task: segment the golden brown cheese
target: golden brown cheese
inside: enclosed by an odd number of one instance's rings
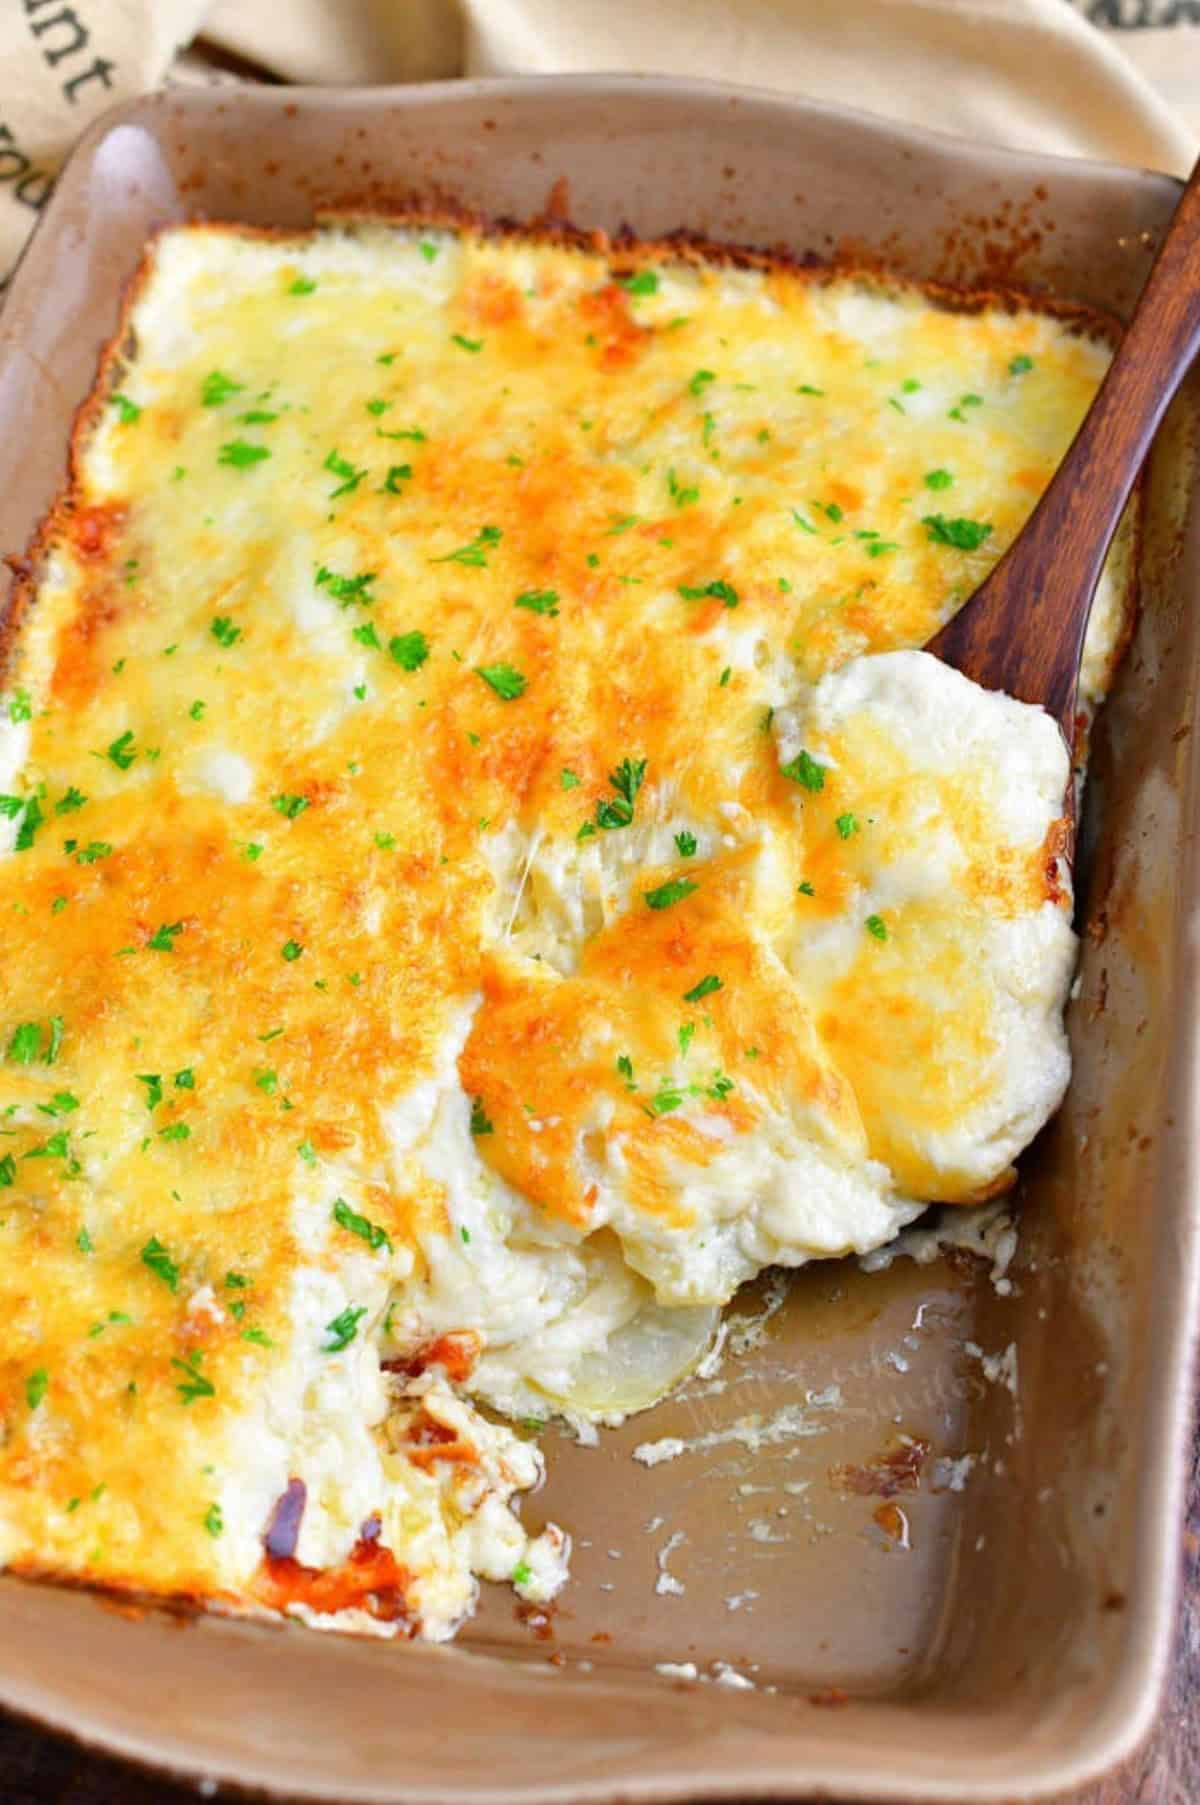
[[[381,1311],[350,1290],[318,1343],[293,1306],[298,1272],[341,1283],[364,1232],[328,1221],[332,1194],[389,1244],[400,1283],[447,1218],[440,1186],[393,1154],[382,1110],[428,1075],[457,1010],[483,991],[460,1076],[493,1125],[476,1143],[493,1168],[552,1216],[586,1226],[589,1202],[561,1158],[573,1118],[603,1090],[628,1126],[635,1207],[677,1220],[673,1165],[711,1156],[695,1127],[629,1091],[613,1056],[626,1042],[660,1066],[689,1020],[705,1063],[700,1110],[737,1131],[786,1091],[817,1101],[830,1138],[862,1153],[858,1082],[886,1083],[904,1000],[867,1012],[853,987],[825,1000],[821,1042],[746,921],[753,900],[735,850],[708,843],[704,894],[647,910],[644,891],[693,880],[692,858],[667,840],[544,1009],[535,979],[507,968],[487,923],[522,907],[521,884],[497,898],[494,847],[506,831],[582,846],[629,832],[640,783],[669,786],[680,834],[738,811],[787,839],[795,803],[768,730],[774,703],[857,653],[923,644],[1018,532],[1092,396],[1107,355],[1093,340],[1028,307],[949,312],[901,285],[587,252],[543,242],[369,227],[275,240],[207,227],[163,234],[133,303],[129,360],[115,359],[84,428],[74,484],[7,663],[9,857],[0,857],[0,912],[9,925],[0,973],[0,1288],[7,1331],[0,1373],[2,1551],[13,1564],[234,1599],[255,1595],[245,1556],[266,1520],[244,1527],[236,1558],[217,1501],[238,1458],[232,1437],[281,1372],[376,1331]],[[830,829],[832,789],[795,842],[821,911],[835,911],[859,850]],[[1039,891],[1038,863],[995,869],[985,831],[971,881],[995,900]],[[722,995],[683,999],[719,969]],[[612,1026],[602,1056],[588,1043],[601,1016]],[[345,1523],[341,1557],[350,1560],[361,1526]],[[753,1061],[761,1103],[739,1094]]]

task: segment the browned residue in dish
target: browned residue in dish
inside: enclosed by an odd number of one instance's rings
[[[912,1547],[909,1518],[903,1508],[892,1501],[888,1501],[877,1506],[873,1513],[873,1520],[883,1533],[900,1549],[908,1550]]]
[[[930,1443],[922,1438],[902,1436],[890,1447],[864,1465],[841,1465],[830,1468],[830,1483],[848,1495],[875,1496],[888,1499],[901,1492],[912,1492],[918,1489],[923,1465],[930,1452]]]
[[[553,1641],[555,1635],[553,1623],[554,1609],[552,1604],[537,1603],[522,1601],[515,1606],[514,1613],[516,1620],[528,1627],[538,1641]]]

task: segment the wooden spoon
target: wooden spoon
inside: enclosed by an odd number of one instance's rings
[[[1045,706],[1073,745],[1079,669],[1092,600],[1113,535],[1160,420],[1200,348],[1200,162],[1188,182],[1125,333],[1095,399],[1056,472],[1022,531],[971,598],[926,648],[985,687]]]

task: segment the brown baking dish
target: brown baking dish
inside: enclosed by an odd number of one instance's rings
[[[1192,467],[1195,385],[1161,433],[1146,485],[1140,624],[1097,737],[1080,853],[1083,971],[1070,1017],[1077,1071],[1065,1109],[1026,1162],[1011,1295],[983,1262],[958,1257],[866,1275],[849,1263],[806,1269],[756,1345],[591,1450],[552,1435],[546,1509],[576,1535],[574,1578],[554,1616],[522,1619],[496,1591],[454,1648],[433,1649],[104,1607],[83,1593],[0,1580],[0,1701],[99,1745],[178,1772],[339,1801],[479,1802],[772,1796],[977,1801],[1040,1797],[1093,1776],[1128,1752],[1152,1716],[1170,1640],[1195,1271],[1196,776],[1190,729],[1196,680],[1200,529]],[[695,82],[598,77],[364,91],[176,90],[109,114],[73,156],[0,314],[0,551],[19,554],[62,481],[72,413],[87,391],[148,231],[193,216],[296,226],[324,205],[391,205],[415,195],[518,218],[567,212],[577,224],[656,236],[682,227],[719,240],[878,260],[915,277],[1017,284],[1120,314],[1129,311],[1178,190],[1166,177],[1002,153],[799,102]],[[875,1464],[910,1443],[868,1493],[830,1481],[833,1468]],[[807,1433],[755,1438],[752,1426],[802,1404]],[[691,1439],[679,1458],[634,1464],[633,1447],[674,1435]],[[905,1535],[879,1503],[898,1484]],[[655,1589],[666,1566],[685,1590]],[[656,1670],[693,1663],[701,1680]]]

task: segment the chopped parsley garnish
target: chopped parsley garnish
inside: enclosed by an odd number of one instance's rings
[[[5,1056],[11,1063],[28,1065],[34,1063],[38,1058],[41,1042],[41,1028],[39,1022],[27,1022],[19,1025],[15,1028],[8,1042]]]
[[[29,692],[22,688],[15,688],[9,703],[9,720],[15,724],[30,720],[32,716],[32,704]]]
[[[665,1077],[660,1079],[658,1087],[648,1106],[643,1105],[644,1113],[652,1118],[675,1110],[682,1106],[684,1099],[683,1090],[672,1080]]]
[[[698,397],[703,393],[707,386],[716,380],[716,373],[707,369],[698,369],[689,380],[688,387],[690,393],[694,396]]]
[[[25,802],[24,815],[15,840],[15,851],[23,851],[31,848],[38,830],[43,825],[44,819],[38,798],[34,795]]]
[[[210,625],[210,632],[220,645],[226,648],[232,647],[241,636],[241,629],[233,624],[232,620],[228,617],[219,616],[214,617]]]
[[[421,240],[418,245],[418,249],[422,257],[426,262],[431,263],[435,260],[439,252],[440,246],[429,240]]]
[[[229,1270],[226,1274],[224,1280],[225,1287],[229,1289],[245,1289],[250,1287],[253,1281],[247,1276],[234,1270]]]
[[[616,277],[618,285],[632,296],[645,296],[657,294],[659,286],[659,278],[657,273],[650,269],[644,269],[636,272]]]
[[[94,1251],[94,1244],[88,1231],[85,1227],[80,1229],[76,1237],[76,1245],[79,1251],[85,1253],[90,1253]]]
[[[501,530],[493,525],[485,525],[471,541],[442,556],[429,560],[435,564],[450,562],[473,568],[487,568],[487,555],[501,541]]]
[[[706,1094],[715,1101],[723,1101],[728,1094],[735,1088],[733,1080],[718,1070],[714,1074],[711,1084],[707,1087]]]
[[[213,1502],[208,1506],[203,1519],[203,1525],[208,1534],[215,1538],[223,1534],[224,1526],[223,1516],[219,1503]]]
[[[111,395],[111,403],[117,411],[121,424],[133,424],[141,417],[142,408],[123,393],[118,392]]]
[[[429,655],[428,642],[423,632],[415,630],[405,634],[394,636],[389,640],[388,649],[393,660],[405,670],[411,672],[417,670],[425,662]]]
[[[667,473],[668,493],[674,505],[678,508],[693,505],[698,502],[700,493],[698,486],[680,484],[673,466]]]
[[[199,1370],[204,1357],[200,1349],[192,1349],[184,1360],[172,1357],[171,1364],[185,1375],[184,1379],[175,1386],[184,1405],[189,1405],[197,1399],[215,1396],[215,1387]]]
[[[382,649],[381,644],[374,622],[369,621],[352,629],[352,637],[356,642],[368,647],[376,649]]]
[[[292,295],[299,296],[309,295],[316,290],[318,285],[316,279],[305,275],[300,275],[290,285],[287,292]]]
[[[49,1385],[49,1374],[45,1368],[39,1367],[28,1375],[25,1386],[25,1391],[27,1406],[31,1412],[37,1410],[45,1398]]]
[[[359,1321],[367,1314],[366,1306],[353,1307],[349,1306],[325,1326],[325,1333],[329,1338],[322,1346],[321,1351],[328,1353],[340,1351],[352,1343],[357,1335]]]
[[[381,850],[392,850],[396,844],[396,836],[388,832],[377,831],[374,835],[374,845]]]
[[[1019,375],[1031,371],[1034,367],[1034,361],[1029,355],[1021,353],[1015,356],[1010,361],[1008,367],[1010,375]]]
[[[609,774],[609,782],[616,793],[616,800],[600,799],[596,805],[596,825],[606,831],[627,827],[633,821],[635,800],[644,780],[647,764],[646,759],[633,760],[627,757]]]
[[[11,820],[21,814],[25,807],[25,799],[16,795],[0,794],[0,815]]]
[[[297,1145],[297,1155],[306,1163],[314,1166],[317,1162],[317,1153],[311,1142],[306,1139]]]
[[[726,608],[731,609],[737,606],[739,600],[738,593],[734,587],[723,579],[719,579],[700,586],[679,585],[678,592],[683,599],[691,601],[709,598],[721,600]]]
[[[340,479],[337,487],[329,493],[329,499],[335,499],[343,494],[353,492],[367,474],[365,467],[357,468],[340,456],[336,448],[329,451],[321,467]]]
[[[686,1058],[690,1046],[696,1031],[694,1022],[682,1024],[678,1031],[677,1038],[681,1056]]]
[[[242,392],[244,385],[219,371],[212,371],[204,379],[201,391],[202,404],[207,407],[218,406],[235,394]]]
[[[174,952],[173,942],[183,930],[183,922],[177,922],[172,924],[161,924],[147,943],[148,949],[164,952]]]
[[[699,982],[684,994],[684,1000],[690,1003],[695,1003],[723,988],[722,980],[716,974],[707,974]]]
[[[797,893],[809,897],[815,897],[815,889],[810,881],[805,880],[797,885]]]
[[[87,866],[111,855],[114,850],[112,843],[100,841],[91,841],[86,846],[75,853],[76,864]]]
[[[692,894],[700,887],[695,881],[684,878],[669,881],[643,894],[646,904],[653,910],[664,910]]]
[[[560,772],[559,783],[562,790],[567,791],[580,786],[581,780],[576,773],[564,767]]]
[[[820,792],[824,786],[826,768],[814,760],[806,750],[801,750],[796,758],[781,766],[781,774],[800,785],[811,792]]]
[[[294,962],[300,958],[304,950],[301,944],[292,938],[284,943],[281,952],[281,956],[285,962]]]
[[[493,690],[502,700],[509,701],[519,698],[526,690],[526,677],[506,662],[491,665],[475,667],[476,672]]]
[[[64,1030],[64,1022],[62,1016],[53,1016],[49,1018],[50,1036],[43,1063],[49,1066],[54,1065],[57,1061],[63,1038]]]
[[[484,348],[484,339],[473,340],[462,334],[456,333],[451,335],[452,342],[469,353],[478,353]]]
[[[417,428],[389,430],[376,428],[376,436],[387,440],[423,443],[427,441],[427,436],[423,430]]]
[[[393,1245],[389,1236],[383,1228],[353,1210],[340,1196],[332,1206],[333,1219],[339,1226],[363,1240],[374,1250],[385,1248],[391,1253]]]
[[[190,1138],[191,1129],[187,1123],[181,1121],[172,1123],[163,1128],[159,1132],[159,1139],[168,1142],[178,1142]]]
[[[160,1279],[173,1293],[178,1289],[179,1268],[165,1247],[157,1238],[152,1236],[141,1249],[140,1256],[142,1263]]]
[[[396,494],[402,493],[401,484],[412,478],[412,467],[408,464],[390,465],[380,492]]]
[[[250,467],[267,459],[271,456],[269,448],[237,438],[224,444],[219,448],[217,464],[240,469]]]
[[[344,607],[354,603],[369,605],[374,599],[368,592],[371,584],[376,580],[376,572],[364,572],[351,577],[341,576],[322,564],[316,571],[315,580],[317,588],[323,588]]]
[[[866,918],[865,926],[868,932],[876,939],[882,942],[887,940],[888,932],[886,924],[881,916],[877,914],[873,914]]]
[[[271,798],[272,807],[288,820],[294,820],[310,806],[309,800],[305,795],[280,793]]]
[[[193,1068],[188,1067],[182,1069],[175,1073],[173,1081],[175,1087],[188,1090],[195,1090],[195,1077]]]
[[[532,1578],[532,1571],[527,1561],[521,1560],[513,1568],[510,1577],[511,1584],[516,1587],[528,1584]]]
[[[514,605],[540,615],[557,618],[559,597],[558,593],[550,588],[542,590],[526,590],[517,595]]]
[[[88,798],[72,785],[55,804],[55,814],[73,813],[86,804]]]
[[[846,812],[836,817],[835,826],[841,839],[846,840],[859,831],[860,824],[857,817],[851,812]]]
[[[952,486],[954,479],[950,472],[942,468],[936,468],[925,473],[923,480],[925,486],[931,490],[942,491]]]
[[[696,838],[690,831],[682,830],[674,835],[675,846],[682,857],[691,858],[696,852],[698,843]]]
[[[802,395],[820,397],[826,395],[824,390],[810,384],[799,384],[795,392]]]
[[[636,1089],[632,1059],[625,1053],[616,1058],[616,1068],[618,1072],[626,1081],[626,1088],[632,1091]]]
[[[147,1088],[146,1105],[148,1110],[152,1112],[163,1099],[163,1086],[160,1074],[147,1073],[135,1075],[138,1082]]]
[[[194,721],[200,721],[203,717],[205,712],[206,704],[204,700],[197,699],[191,704],[188,712],[190,717]]]
[[[385,399],[377,398],[365,402],[366,412],[375,417],[379,417],[392,406],[391,402]]]
[[[127,730],[111,742],[102,756],[106,757],[114,766],[123,771],[129,769],[137,758],[137,752],[134,748],[134,734],[132,730]]]
[[[928,540],[966,551],[976,550],[992,534],[992,524],[962,517],[948,518],[940,514],[923,517],[923,523],[928,527]]]
[[[251,409],[237,416],[238,422],[248,424],[269,424],[277,420],[279,416],[277,412],[260,409]]]
[[[0,1188],[10,1187],[15,1183],[16,1171],[15,1159],[11,1153],[0,1158]]]
[[[619,536],[629,531],[635,526],[639,524],[640,517],[636,514],[628,514],[628,515],[611,517],[611,523],[606,530],[607,536]]]
[[[472,1135],[479,1136],[490,1134],[494,1131],[494,1125],[488,1117],[481,1097],[477,1096],[473,1099],[470,1121],[470,1131]]]
[[[241,1332],[240,1340],[267,1348],[273,1348],[275,1344],[269,1335],[259,1327],[252,1327]]]

